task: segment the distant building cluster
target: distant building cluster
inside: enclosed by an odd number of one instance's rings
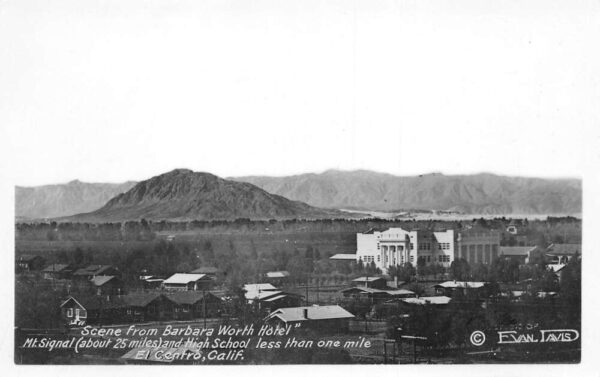
[[[534,252],[539,251],[546,256],[550,264],[565,265],[573,254],[581,251],[580,245],[574,245],[566,244],[549,246],[546,251],[539,250],[537,246],[499,246],[502,235],[501,231],[474,226],[461,229],[448,229],[440,231],[425,229],[406,230],[402,228],[391,228],[381,231],[370,230],[363,233],[357,233],[356,240],[357,249],[355,254],[336,254],[330,259],[341,261],[348,260],[360,262],[367,266],[372,263],[385,274],[390,267],[403,265],[408,262],[415,267],[419,265],[438,265],[449,268],[452,262],[460,258],[471,264],[491,264],[493,260],[501,257],[509,259],[515,259],[522,263],[528,263]],[[508,233],[516,231],[514,226],[509,228]],[[570,250],[566,254],[564,250]]]

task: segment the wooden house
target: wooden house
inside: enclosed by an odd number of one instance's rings
[[[120,296],[97,296],[92,295],[84,296],[69,296],[61,305],[61,312],[65,323],[71,326],[82,326],[86,324],[98,324],[102,325],[111,324],[150,321],[171,319],[173,316],[175,304],[161,293],[140,293]]]
[[[209,317],[216,317],[220,315],[223,309],[223,300],[210,292],[190,291],[179,291],[165,294],[166,297],[175,304],[173,318],[182,320],[185,319],[189,319]]]
[[[365,276],[361,277],[352,280],[352,285],[356,287],[362,287],[380,289],[387,289],[387,282],[385,278],[381,277],[373,277]]]
[[[302,327],[315,329],[329,333],[336,333],[347,332],[349,328],[349,320],[355,316],[338,305],[319,306],[315,305],[309,306],[282,308],[276,310],[272,312],[266,317],[265,321],[276,324],[287,325],[301,324]]]
[[[101,276],[96,276],[90,279],[90,283],[93,287],[97,295],[122,295],[124,292],[124,286],[123,281],[119,278],[115,276]]]
[[[16,266],[17,270],[24,271],[36,271],[41,270],[46,260],[42,257],[37,255],[22,255],[16,258]]]
[[[55,280],[66,279],[70,278],[73,271],[72,267],[68,264],[51,264],[42,270],[43,275],[44,279]]]
[[[73,278],[81,280],[89,280],[96,276],[115,276],[120,277],[121,273],[114,266],[108,265],[91,265],[78,269],[73,273]]]

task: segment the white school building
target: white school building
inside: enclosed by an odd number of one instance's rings
[[[453,229],[442,231],[418,230],[408,231],[401,228],[391,228],[384,231],[372,231],[357,234],[357,261],[361,260],[365,265],[372,262],[385,273],[390,266],[401,265],[408,262],[416,267],[419,259],[427,265],[432,264],[438,264],[448,268],[454,259],[455,251],[455,233]]]

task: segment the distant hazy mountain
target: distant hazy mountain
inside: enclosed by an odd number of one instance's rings
[[[342,213],[336,210],[325,210],[312,207],[304,203],[293,201],[277,195],[271,194],[249,183],[226,180],[211,174],[182,169],[178,169],[138,183],[128,191],[113,198],[101,208],[90,213],[73,216],[65,219],[73,221],[118,221],[138,219],[142,218],[156,220],[166,219],[175,220],[184,220],[201,219],[205,220],[247,218],[253,219],[314,218],[340,217]]]
[[[93,211],[103,206],[109,200],[115,196],[128,190],[135,185],[135,182],[128,182],[116,184],[106,183],[86,183],[75,180],[65,184],[60,184],[31,187],[23,187],[17,186],[15,189],[15,214],[18,219],[40,219],[67,216],[79,213]]]
[[[547,179],[500,176],[491,174],[459,175],[430,174],[415,176],[397,176],[361,170],[357,171],[341,171],[331,170],[320,174],[306,174],[282,177],[253,176],[230,178],[236,180],[251,183],[272,193],[320,207],[327,208],[354,209],[392,211],[406,209],[447,210],[473,214],[580,214],[582,206],[582,187],[580,179]]]

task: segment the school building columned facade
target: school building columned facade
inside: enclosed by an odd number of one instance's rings
[[[409,263],[416,267],[420,260],[423,265],[437,264],[448,268],[456,258],[463,258],[471,264],[480,263],[489,264],[498,254],[500,239],[500,233],[493,230],[474,228],[456,230],[448,229],[442,231],[422,230],[405,230],[401,228],[390,228],[384,231],[370,231],[357,234],[357,247],[356,260],[361,261],[366,265],[372,262],[385,273],[389,267]]]

